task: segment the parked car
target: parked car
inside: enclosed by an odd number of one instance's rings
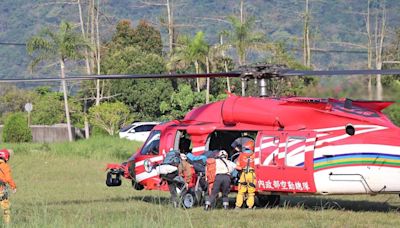
[[[119,130],[119,137],[121,138],[125,138],[131,140],[140,141],[145,142],[148,137],[151,131],[159,122],[135,122]]]

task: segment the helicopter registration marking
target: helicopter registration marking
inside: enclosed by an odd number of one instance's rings
[[[258,188],[262,189],[277,190],[283,190],[308,191],[310,190],[310,186],[308,182],[307,181],[303,182],[298,181],[292,182],[294,181],[276,180],[258,180]]]

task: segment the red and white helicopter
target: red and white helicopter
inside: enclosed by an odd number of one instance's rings
[[[231,151],[230,145],[234,139],[241,136],[245,131],[255,138],[255,159],[257,178],[257,193],[259,204],[278,203],[280,194],[309,194],[318,195],[341,194],[371,194],[400,193],[400,129],[391,122],[381,111],[393,103],[388,101],[368,101],[345,99],[298,97],[267,97],[267,80],[291,76],[346,75],[383,74],[390,75],[399,74],[400,70],[351,70],[329,71],[309,71],[289,70],[275,65],[257,65],[240,71],[224,73],[201,74],[133,75],[109,75],[73,77],[66,80],[78,80],[136,78],[166,78],[219,77],[240,77],[244,80],[251,79],[258,80],[260,97],[244,97],[231,94],[224,100],[204,105],[193,109],[181,120],[173,120],[159,125],[154,128],[144,145],[125,162],[121,164],[108,164],[107,185],[116,186],[121,184],[121,176],[132,181],[133,187],[138,190],[168,190],[155,169],[148,169],[148,164],[161,163],[168,151],[178,149],[183,136],[190,135],[192,154],[199,155],[208,150],[222,150]],[[234,159],[237,154],[230,153],[230,158]],[[234,185],[232,191],[237,189]]]
[[[253,69],[235,73],[219,74],[217,76],[239,76],[245,79],[259,79],[260,97],[242,97],[231,94],[227,99],[198,107],[189,112],[182,120],[175,120],[156,126],[145,143],[128,161],[121,164],[108,164],[109,175],[114,174],[118,180],[120,174],[131,181],[136,189],[168,189],[162,183],[156,170],[145,169],[148,161],[160,164],[168,151],[179,149],[179,141],[185,133],[191,136],[192,153],[199,155],[208,150],[223,149],[231,152],[230,143],[245,132],[251,133],[255,140],[255,159],[257,178],[257,193],[260,204],[279,202],[279,194],[361,194],[400,193],[400,129],[391,122],[381,111],[393,103],[386,101],[367,101],[344,99],[332,99],[301,97],[266,97],[266,80],[277,77],[309,75],[321,75],[378,74],[397,74],[396,70],[371,71],[366,70],[320,71],[293,71],[274,66],[257,66]],[[236,156],[230,153],[231,159]],[[116,185],[121,184],[116,180]],[[235,185],[232,190],[236,190]]]

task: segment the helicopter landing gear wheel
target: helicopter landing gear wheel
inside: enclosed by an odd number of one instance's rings
[[[186,209],[191,208],[195,206],[197,202],[195,194],[191,191],[187,191],[189,192],[185,192],[182,196],[182,204]]]
[[[106,184],[108,187],[112,187],[119,186],[122,184],[121,177],[120,178],[121,174],[119,172],[112,170],[111,170],[107,173],[106,180]]]
[[[143,185],[138,183],[134,180],[132,180],[132,186],[134,189],[139,191],[144,189],[144,186]]]

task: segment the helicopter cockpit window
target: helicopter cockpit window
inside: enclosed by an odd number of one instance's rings
[[[158,155],[159,153],[160,136],[161,132],[159,131],[152,131],[149,136],[144,146],[141,151],[141,154],[144,155]]]
[[[178,150],[182,153],[187,153],[191,152],[192,144],[190,137],[190,135],[184,130],[178,130],[176,136],[174,146],[174,150]]]

